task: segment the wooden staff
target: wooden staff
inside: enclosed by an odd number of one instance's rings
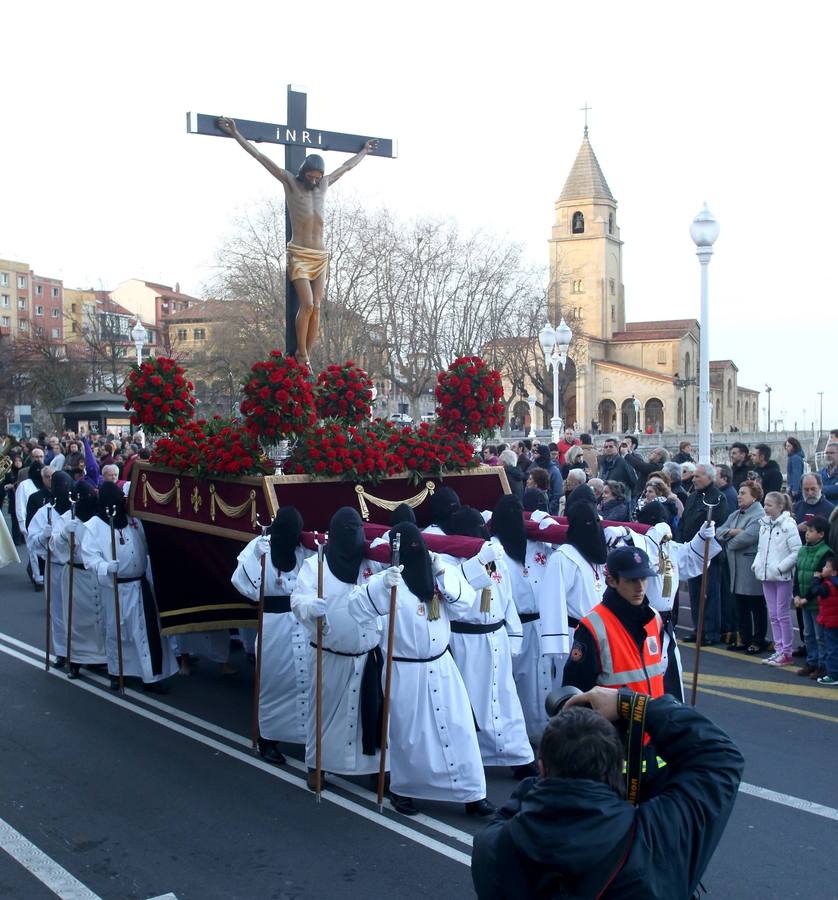
[[[252,746],[254,750],[258,749],[258,742],[260,735],[259,712],[260,685],[261,679],[263,622],[266,568],[266,555],[262,555],[261,560],[261,568],[258,611],[257,638],[257,654],[254,683],[254,692],[252,706]],[[257,513],[257,523],[262,530],[261,538],[266,536],[268,526],[262,524]]]
[[[51,649],[51,590],[52,586],[51,569],[51,549],[48,542],[47,547],[46,573],[46,626],[45,649],[45,671],[49,672],[51,663],[50,659]],[[51,521],[52,505],[47,502],[47,523],[51,526]]]
[[[71,532],[69,540],[69,564],[67,634],[66,642],[67,644],[67,671],[68,677],[72,677],[72,624],[73,612],[74,578],[75,534]],[[77,501],[71,495],[70,499],[71,509],[71,520],[76,521],[75,508]]]
[[[122,645],[121,630],[121,619],[120,604],[118,582],[118,572],[113,572],[113,583],[116,623],[116,632],[118,655],[119,687],[119,692],[124,694],[124,675]],[[114,519],[116,512],[116,507],[112,506],[107,512],[110,524],[111,541],[112,561],[117,561]]]
[[[316,740],[315,753],[315,799],[319,804],[321,797],[322,775],[322,718],[323,696],[322,682],[323,630],[323,617],[318,617],[316,631],[316,709],[315,736]],[[323,599],[324,563],[325,542],[318,542],[316,530],[313,536],[317,547],[318,569],[317,594],[318,599]]]
[[[397,593],[397,587],[393,586],[390,592],[390,602],[387,651],[381,736],[380,747],[380,763],[377,790],[377,800],[379,812],[383,812],[383,803],[386,767],[386,750],[388,733],[391,687],[394,635]],[[400,563],[400,534],[396,534],[393,541],[391,565],[398,567]]]
[[[691,706],[696,706],[697,687],[700,665],[700,659],[704,620],[706,595],[710,557],[710,538],[706,538],[705,542],[703,562],[703,568],[700,592],[698,618],[696,632],[696,653],[692,684]],[[717,504],[709,504],[704,500],[704,504],[707,509],[705,522],[709,524],[712,519],[713,510]]]

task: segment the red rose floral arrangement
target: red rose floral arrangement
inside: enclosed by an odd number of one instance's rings
[[[183,369],[171,358],[160,356],[152,356],[140,365],[132,368],[125,387],[126,401],[125,408],[131,411],[131,425],[141,425],[149,433],[170,431],[176,427],[185,425],[193,417],[196,401],[192,393],[193,384],[185,378]]]
[[[386,476],[401,468],[393,457],[379,427],[372,425],[366,427],[342,426],[339,422],[329,421],[302,436],[284,468],[285,474],[306,474],[323,478],[330,477],[348,481],[377,483]]]
[[[272,471],[272,465],[264,458],[255,436],[245,429],[239,420],[216,416],[209,421],[201,419],[174,429],[169,435],[156,441],[150,462],[200,477],[234,477],[244,475],[262,475]]]
[[[373,384],[368,375],[350,360],[341,365],[330,365],[318,375],[315,391],[317,417],[322,420],[333,419],[343,423],[357,425],[370,418]]]
[[[404,428],[397,435],[397,442],[390,438],[394,454],[398,460],[395,470],[407,472],[409,482],[417,484],[428,478],[439,478],[448,473],[457,472],[478,467],[480,462],[475,455],[474,447],[460,435],[451,433],[438,423],[430,423],[422,422],[417,429]]]
[[[241,411],[246,421],[246,429],[266,443],[298,437],[302,432],[314,425],[316,417],[314,397],[311,384],[308,380],[309,370],[297,363],[293,356],[286,356],[279,350],[272,350],[268,360],[256,362],[243,383],[243,399],[241,403]]]
[[[477,356],[457,358],[445,372],[439,373],[435,392],[438,403],[436,411],[438,421],[446,430],[456,434],[469,434],[490,437],[503,420],[505,411],[500,373]]]

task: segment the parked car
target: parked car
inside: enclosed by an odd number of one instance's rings
[[[395,423],[409,425],[413,425],[413,418],[409,414],[403,413],[395,413],[388,418]]]

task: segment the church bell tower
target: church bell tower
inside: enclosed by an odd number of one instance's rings
[[[575,334],[583,333],[593,339],[608,340],[625,326],[624,291],[622,280],[622,243],[617,222],[617,203],[612,195],[590,143],[586,124],[582,143],[559,198],[555,204],[556,215],[549,244],[550,281],[548,299],[550,318],[556,325],[563,315],[572,325]]]

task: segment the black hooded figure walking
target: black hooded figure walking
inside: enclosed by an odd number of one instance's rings
[[[444,535],[450,533],[450,522],[451,518],[461,505],[459,497],[453,489],[445,486],[438,487],[430,500],[432,524],[424,529],[423,533],[431,535]]]
[[[292,612],[306,628],[308,637],[309,712],[306,740],[306,759],[309,787],[315,791],[316,738],[315,717],[316,654],[315,643],[317,618],[324,616],[322,686],[322,767],[324,771],[342,775],[377,774],[379,765],[380,720],[383,698],[381,679],[383,660],[380,648],[381,626],[377,620],[359,624],[349,613],[346,606],[354,594],[362,592],[377,578],[368,560],[362,521],[354,508],[342,507],[330,520],[324,565],[322,598],[317,595],[317,556],[308,557],[301,565],[291,599]]]
[[[258,748],[260,755],[268,761],[280,765],[286,762],[278,743],[305,744],[309,709],[308,636],[304,625],[291,612],[291,595],[296,586],[300,568],[312,552],[302,547],[301,540],[304,524],[300,513],[294,506],[284,506],[278,511],[265,536],[252,539],[239,555],[236,569],[231,579],[233,586],[244,596],[255,603],[259,600],[262,558],[266,556],[264,609],[262,631],[262,663],[260,671],[258,710],[259,733]]]
[[[160,620],[152,587],[147,545],[142,523],[126,513],[123,492],[114,482],[104,482],[99,489],[97,514],[86,523],[82,555],[85,566],[96,573],[106,618],[106,645],[111,687],[118,690],[119,660],[113,576],[117,578],[119,595],[123,672],[126,677],[134,676],[142,680],[143,690],[152,693],[168,693],[168,688],[160,682],[176,673],[178,666],[169,639],[162,637]],[[111,541],[111,516],[115,535],[115,561],[113,557]]]

